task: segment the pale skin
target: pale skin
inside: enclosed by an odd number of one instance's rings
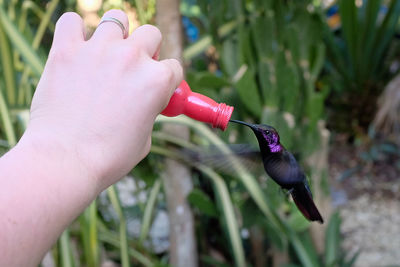
[[[182,69],[178,61],[171,59],[157,61],[162,36],[156,27],[148,25],[139,27],[128,37],[124,39],[120,28],[115,23],[107,22],[100,25],[89,40],[85,40],[84,26],[81,17],[75,13],[64,13],[57,22],[52,47],[43,73],[32,101],[30,121],[26,131],[18,144],[0,159],[0,266],[36,266],[68,225],[94,200],[99,193],[120,179],[149,153],[151,142],[151,133],[155,118],[166,106],[174,90],[183,78]],[[125,14],[118,10],[110,10],[103,16],[118,18],[128,30],[128,21]]]

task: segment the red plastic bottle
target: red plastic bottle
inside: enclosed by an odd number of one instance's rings
[[[223,103],[218,103],[206,96],[192,92],[187,82],[183,80],[172,96],[168,105],[162,112],[161,114],[169,117],[173,117],[178,115],[183,114],[198,121],[209,123],[215,128],[219,128],[224,131],[225,130],[230,119],[234,108]]]

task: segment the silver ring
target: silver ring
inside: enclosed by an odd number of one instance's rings
[[[123,34],[123,38],[125,39],[127,37],[128,33],[126,29],[125,28],[125,27],[122,22],[115,18],[111,17],[104,17],[106,18],[102,18],[100,22],[97,27],[98,27],[103,23],[108,22],[112,22],[117,24],[121,29]]]

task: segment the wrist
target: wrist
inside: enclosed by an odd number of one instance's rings
[[[6,251],[0,259],[0,266],[26,266],[38,263],[45,253],[51,246],[62,232],[95,198],[99,192],[98,182],[87,169],[79,162],[79,158],[75,158],[70,150],[54,140],[45,138],[46,136],[39,137],[27,131],[18,144],[0,159],[0,171],[2,179],[0,179],[0,213],[7,220],[0,220],[0,226],[4,233],[0,238],[0,251]],[[20,251],[26,251],[24,258],[17,256]]]
[[[68,146],[67,143],[62,140],[58,140],[54,135],[49,135],[45,133],[37,133],[28,129],[24,134],[18,144],[13,149],[12,153],[18,153],[18,156],[28,161],[27,165],[32,164],[35,166],[35,170],[45,176],[51,175],[58,183],[62,184],[67,183],[73,187],[75,186],[80,188],[87,193],[85,193],[90,203],[101,191],[100,179],[98,177],[91,169],[85,160],[83,160],[78,150],[72,146]]]

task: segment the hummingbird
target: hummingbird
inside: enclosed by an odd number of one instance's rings
[[[284,148],[280,141],[279,133],[272,127],[264,124],[252,124],[237,120],[232,119],[229,121],[247,126],[252,129],[258,141],[265,171],[278,185],[287,190],[291,195],[296,205],[301,212],[308,220],[323,223],[323,219],[314,203],[310,189],[304,172],[292,154]]]

